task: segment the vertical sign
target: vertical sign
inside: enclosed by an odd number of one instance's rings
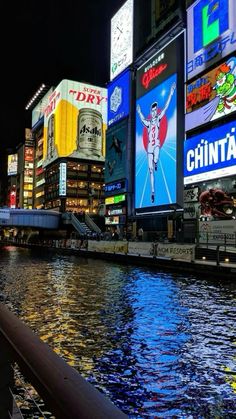
[[[67,173],[67,164],[65,163],[60,163],[59,170],[59,196],[66,196],[66,191]]]

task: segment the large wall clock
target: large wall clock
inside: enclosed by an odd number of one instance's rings
[[[111,39],[110,74],[110,79],[112,80],[128,66],[132,63],[133,57],[133,0],[127,0],[125,4],[118,11],[111,20]]]

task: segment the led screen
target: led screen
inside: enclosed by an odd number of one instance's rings
[[[108,85],[108,127],[115,123],[129,115],[130,93],[130,72],[126,72],[121,76],[113,82]]]
[[[136,121],[136,170],[135,183],[136,187],[135,200],[135,204],[136,208],[140,208],[170,204],[176,202],[176,87],[176,74],[175,74],[149,92],[144,96],[137,100],[137,104]],[[164,114],[162,113],[169,101],[169,104]],[[158,104],[155,108],[153,107],[157,102]],[[159,113],[159,118],[155,113]]]
[[[236,123],[234,121],[212,129],[198,135],[192,137],[184,142],[184,183],[189,184],[225,176],[236,175],[236,141],[235,137]]]
[[[95,161],[104,161],[105,155],[105,134],[107,123],[107,89],[68,80],[63,80],[57,87],[51,95],[48,103],[44,110],[44,137],[45,141],[43,166],[46,166],[59,157],[70,157]]]
[[[111,128],[107,130],[106,135],[106,151],[105,174],[105,183],[108,183],[116,181],[126,177],[126,149],[128,130],[128,124],[127,119],[115,125]]]
[[[12,155],[8,155],[8,176],[15,175],[17,174],[17,169],[18,155],[16,154],[10,154]]]
[[[51,88],[43,97],[39,102],[33,109],[32,112],[32,127],[37,124],[37,123],[44,115],[44,110],[47,105],[50,101],[50,97],[53,92],[53,88]]]
[[[136,213],[155,212],[162,209],[168,209],[170,205],[177,204],[181,205],[182,201],[180,189],[182,185],[182,153],[180,149],[181,143],[178,138],[182,140],[184,133],[183,95],[178,95],[178,88],[183,84],[183,57],[180,52],[184,50],[184,38],[182,33],[152,57],[137,70],[136,99],[136,131],[135,154],[135,203]]]
[[[197,0],[187,11],[187,43],[188,47],[187,52],[187,78],[190,79],[199,73],[204,71],[207,67],[221,60],[235,50],[236,36],[236,4],[235,0]]]
[[[235,85],[236,73],[236,57],[232,57],[225,61],[220,65],[193,82],[187,85],[186,100],[186,107],[185,126],[187,131],[213,120],[217,119],[236,111],[236,89]]]

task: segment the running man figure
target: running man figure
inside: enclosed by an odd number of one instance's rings
[[[146,119],[141,111],[140,105],[137,105],[137,111],[139,115],[141,121],[148,131],[148,145],[147,150],[148,164],[150,176],[151,188],[151,202],[154,203],[155,199],[154,173],[154,169],[156,172],[159,158],[160,146],[159,132],[160,126],[160,122],[166,111],[170,103],[171,99],[176,87],[174,82],[171,87],[170,92],[165,105],[159,114],[158,111],[158,103],[154,102],[151,106],[151,119]]]

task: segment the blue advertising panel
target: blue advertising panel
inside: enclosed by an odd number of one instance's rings
[[[215,128],[214,128],[203,133],[192,137],[184,142],[184,183],[188,184],[221,177],[235,175],[236,173],[236,140],[235,136],[236,130],[236,122],[234,121]]]
[[[159,85],[137,100],[136,123],[136,150],[135,181],[135,205],[136,209],[141,208],[158,206],[176,203],[176,179],[177,175],[176,170],[177,146],[177,121],[176,117],[177,111],[176,84],[177,76],[176,73],[170,77]]]
[[[128,71],[118,78],[113,82],[108,85],[108,127],[115,123],[129,115],[130,97],[130,72]]]
[[[136,85],[136,132],[135,155],[135,204],[136,214],[159,212],[165,210],[169,210],[172,205],[181,207],[183,202],[183,172],[182,167],[184,127],[184,95],[179,91],[184,82],[184,31],[160,50],[137,70]]]
[[[117,124],[106,131],[106,149],[105,172],[105,183],[110,183],[122,179],[126,178],[126,150],[128,131],[128,120],[126,119]]]
[[[236,4],[235,0],[197,0],[193,5],[188,8],[187,13],[187,43],[188,47],[187,54],[187,79],[190,79],[206,69],[213,64],[219,61],[234,51],[236,46]]]
[[[105,196],[114,195],[114,193],[117,193],[126,192],[127,188],[127,180],[125,179],[122,180],[106,184],[104,188],[105,194]]]

